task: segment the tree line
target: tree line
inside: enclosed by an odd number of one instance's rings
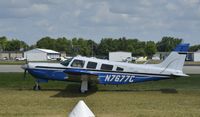
[[[11,40],[4,36],[0,38],[0,50],[3,51],[24,51],[29,50],[35,48],[43,48],[50,49],[61,52],[66,52],[67,55],[73,55],[94,56],[107,56],[109,52],[116,51],[125,51],[132,52],[133,57],[134,56],[148,56],[150,57],[158,51],[161,52],[167,52],[172,50],[176,45],[181,43],[183,40],[179,38],[170,37],[164,36],[161,40],[157,42],[151,41],[141,41],[138,39],[128,39],[124,37],[116,39],[110,38],[104,38],[98,43],[90,39],[78,38],[67,39],[66,37],[57,38],[45,37],[42,38],[36,42],[36,44],[30,46],[23,41],[21,41],[17,39],[11,39]],[[195,51],[199,49],[200,49],[200,45],[195,45],[190,47],[190,51]]]
[[[52,49],[58,51],[64,51],[69,55],[78,55],[76,54],[87,56],[107,56],[109,52],[116,51],[125,51],[132,52],[133,57],[134,56],[150,56],[150,57],[158,51],[170,51],[178,44],[182,42],[182,39],[175,38],[171,37],[163,37],[162,40],[156,43],[153,41],[141,41],[138,39],[128,39],[124,37],[116,39],[110,38],[103,38],[100,42],[99,44],[90,39],[76,38],[70,39],[66,39],[65,37],[54,39],[50,37],[44,37],[38,41],[37,42],[35,46],[36,47],[41,48]]]
[[[0,37],[0,51],[24,51],[29,49],[28,43],[27,45],[24,41],[21,41],[17,39],[8,40],[8,38],[4,36],[2,37]]]

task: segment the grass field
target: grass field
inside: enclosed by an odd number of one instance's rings
[[[26,61],[18,61],[12,60],[14,61],[0,61],[0,65],[21,65],[26,64]],[[59,61],[28,61],[31,62],[42,62],[55,63],[59,63]]]
[[[0,65],[21,65],[27,63],[24,61],[0,61]]]
[[[175,117],[190,117],[188,116],[196,117],[200,117],[200,75],[193,75],[188,78],[182,78],[174,80],[169,80],[128,85],[117,86],[103,85],[92,86],[93,90],[85,94],[79,94],[79,83],[69,83],[65,82],[53,81],[45,84],[41,84],[43,90],[39,91],[32,91],[32,86],[34,85],[34,81],[29,74],[26,80],[22,79],[23,73],[0,73],[0,116],[5,117],[19,116],[20,117],[66,117],[76,103],[80,100],[84,100],[94,113],[98,117]]]

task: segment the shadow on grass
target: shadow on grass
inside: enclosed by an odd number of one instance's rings
[[[179,92],[175,89],[169,89],[171,88],[167,89],[168,88],[164,89],[152,89],[146,90],[140,89],[126,90],[99,90],[97,91],[108,92],[150,92],[155,91],[168,94],[176,94]]]
[[[52,97],[68,97],[72,98],[79,97],[86,97],[92,94],[96,93],[97,89],[98,90],[96,85],[92,85],[89,87],[89,91],[85,93],[81,93],[80,90],[80,84],[71,84],[67,85],[67,86],[64,90],[60,90],[60,92],[55,95],[51,96]],[[46,90],[48,90],[47,88]]]
[[[59,93],[56,94],[49,97],[56,98],[58,97],[63,98],[68,97],[68,98],[85,97],[86,97],[93,94],[97,92],[134,92],[132,93],[137,92],[160,92],[166,94],[176,94],[179,92],[175,89],[173,88],[169,88],[153,89],[124,89],[126,90],[122,89],[98,89],[97,85],[93,84],[90,85],[89,90],[89,91],[85,93],[81,93],[80,90],[80,84],[69,84],[64,88],[66,89],[59,88],[61,89],[51,88],[39,90],[42,92],[45,91],[55,91]],[[17,89],[20,90],[33,90],[31,89],[23,88],[21,89]]]
[[[176,94],[179,92],[175,89],[162,89],[146,90],[136,90],[138,89],[132,90],[98,90],[97,86],[95,86],[95,85],[91,87],[87,93],[84,93],[84,94],[79,91],[80,87],[81,86],[76,84],[72,84],[68,86],[67,86],[65,90],[59,90],[61,91],[57,94],[50,97],[68,97],[72,98],[81,97],[86,97],[95,93],[98,91],[99,92],[155,92],[153,91],[160,92],[166,94]]]
[[[179,92],[175,89],[161,89],[159,90],[163,93],[167,93],[176,94]]]

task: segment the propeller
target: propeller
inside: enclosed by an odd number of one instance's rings
[[[24,81],[26,79],[27,69],[24,69],[24,77],[23,75]]]
[[[20,67],[23,69],[24,69],[24,73],[23,77],[24,81],[26,79],[27,71],[29,66],[28,65],[28,61],[26,57],[26,63]]]

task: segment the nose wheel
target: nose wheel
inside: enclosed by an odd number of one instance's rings
[[[38,82],[35,82],[35,86],[34,84],[33,89],[34,90],[36,91],[41,90],[41,88]]]

